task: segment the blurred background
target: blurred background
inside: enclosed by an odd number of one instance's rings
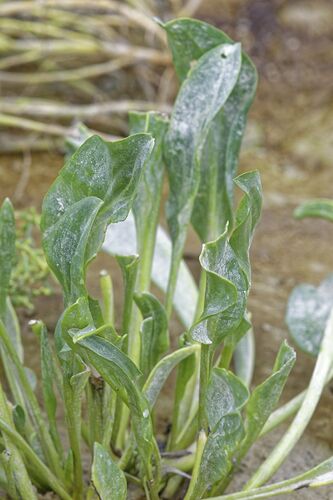
[[[332,0],[102,0],[57,0],[31,1],[0,1],[0,197],[9,196],[19,211],[19,226],[23,259],[15,282],[18,305],[22,306],[22,318],[33,313],[44,317],[51,327],[61,308],[61,302],[50,298],[42,256],[33,237],[42,198],[63,163],[64,136],[76,137],[78,121],[82,121],[90,128],[112,138],[127,135],[127,113],[129,109],[169,111],[178,88],[163,31],[155,21],[154,16],[164,20],[179,16],[193,16],[211,23],[227,32],[233,39],[240,41],[257,66],[260,80],[257,96],[251,112],[241,155],[240,170],[258,168],[262,174],[265,204],[262,220],[256,235],[252,252],[253,286],[250,301],[257,340],[258,365],[255,379],[259,382],[269,373],[280,341],[288,335],[284,320],[287,297],[294,286],[302,281],[317,284],[333,269],[333,228],[329,222],[314,220],[294,221],[293,209],[301,202],[314,197],[333,197],[333,5]],[[302,462],[297,469],[312,465],[330,454],[333,446],[332,389],[327,389],[310,429],[291,459]],[[284,396],[285,400],[304,388],[312,370],[313,361],[301,353]],[[192,233],[187,244],[186,257],[194,273],[198,272],[197,256],[200,246]],[[31,293],[28,297],[24,293],[32,268],[38,279],[29,285]],[[26,256],[25,244],[36,248],[33,261]],[[316,498],[333,498],[323,491]],[[266,451],[254,451],[259,460]]]

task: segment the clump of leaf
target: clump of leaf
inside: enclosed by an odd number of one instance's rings
[[[226,499],[261,498],[295,490],[301,485],[315,487],[332,481],[332,462],[328,460],[314,469],[289,480],[261,488],[288,455],[310,420],[333,364],[333,314],[326,324],[315,369],[308,390],[281,408],[275,409],[296,359],[294,350],[283,341],[269,377],[255,387],[250,387],[253,351],[245,349],[254,341],[247,304],[251,286],[250,246],[261,214],[262,192],[259,174],[255,170],[235,176],[241,139],[256,83],[256,73],[247,55],[223,33],[205,23],[180,18],[165,25],[181,87],[170,118],[153,112],[130,115],[131,136],[111,143],[93,135],[75,148],[44,198],[41,221],[42,240],[46,261],[63,289],[64,308],[51,339],[41,320],[30,324],[40,343],[42,403],[37,400],[32,372],[25,368],[20,330],[10,298],[9,286],[14,263],[15,235],[14,210],[7,199],[0,210],[0,352],[9,389],[7,397],[0,386],[0,423],[2,455],[0,485],[9,498],[37,499],[37,495],[51,490],[61,499],[83,499],[122,500],[130,496],[129,487],[149,500],[172,499],[181,493],[186,500],[197,500],[213,496]],[[297,411],[295,419],[275,449],[246,485],[246,492],[223,494],[253,443]],[[115,257],[123,277],[123,311],[114,310],[112,278],[104,273],[100,279],[102,300],[90,296],[86,281],[87,267],[101,249]],[[199,290],[182,258],[188,225],[192,224],[203,242]],[[167,416],[172,431],[159,438],[155,408],[172,371],[177,371],[174,393]],[[166,210],[170,236],[158,226],[165,169],[170,189]],[[175,349],[171,348],[172,312],[176,311],[185,329]],[[57,417],[58,406],[63,411],[66,439],[62,438]],[[151,292],[152,281],[163,291],[160,301]],[[242,193],[238,207],[234,207],[234,186]]]

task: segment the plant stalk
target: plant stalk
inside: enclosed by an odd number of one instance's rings
[[[257,488],[270,479],[284,461],[300,438],[309,422],[315,410],[320,398],[332,365],[333,355],[333,310],[332,308],[326,327],[314,371],[303,402],[295,418],[287,431],[268,457],[245,486],[246,491]]]

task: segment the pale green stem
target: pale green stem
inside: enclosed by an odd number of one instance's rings
[[[219,367],[222,368],[228,369],[230,365],[232,358],[234,350],[234,348],[232,344],[225,344],[223,348],[222,353],[219,364]]]
[[[114,298],[112,281],[110,275],[107,271],[103,270],[100,274],[100,286],[102,294],[104,320],[106,324],[114,325]]]
[[[168,318],[170,318],[172,313],[174,296],[177,284],[178,274],[179,269],[183,253],[188,224],[187,224],[182,227],[182,233],[176,240],[173,244],[172,249],[171,259],[166,297],[165,307]]]
[[[190,482],[189,487],[184,500],[191,500],[193,492],[194,492],[197,481],[199,474],[202,456],[207,438],[205,431],[201,430],[198,438],[194,464],[192,473],[192,477]]]
[[[135,290],[138,293],[149,291],[150,287],[152,266],[155,247],[156,234],[159,217],[160,204],[162,193],[163,181],[161,180],[158,192],[156,192],[156,198],[153,206],[143,234],[139,236],[140,240],[139,249],[140,257],[136,279]],[[142,319],[139,309],[135,306],[133,310],[133,314],[129,315],[130,321],[128,335],[128,354],[138,367],[140,366],[140,357],[141,341],[139,332]],[[123,447],[126,430],[128,426],[129,412],[128,408],[121,404],[121,419],[118,432],[117,443],[119,447]]]
[[[317,361],[303,402],[295,418],[287,431],[269,456],[246,485],[244,490],[249,490],[260,486],[272,477],[291,451],[302,435],[314,412],[318,403],[332,365],[333,355],[333,309],[326,326]]]
[[[168,449],[175,449],[176,444],[180,438],[179,434],[184,435],[190,422],[192,424],[193,405],[194,407],[194,416],[197,412],[197,405],[193,404],[193,398],[197,385],[197,375],[200,363],[200,357],[196,356],[196,364],[193,375],[187,384],[185,399],[180,400],[179,395],[180,391],[177,390],[177,387],[183,385],[183,381],[177,375],[176,387],[176,392],[173,411],[172,426],[168,445]],[[197,303],[194,321],[198,320],[203,309],[206,286],[206,275],[205,270],[201,272],[198,298]],[[180,411],[184,414],[189,415],[189,416],[185,425],[179,433],[178,419]],[[176,448],[180,449],[178,445]]]
[[[210,497],[209,500],[244,500],[268,498],[279,495],[284,495],[295,492],[304,488],[315,488],[329,485],[333,483],[332,470],[321,474],[320,469],[324,464],[324,463],[306,472],[287,480],[265,486],[248,491],[243,491],[225,495]]]
[[[206,399],[207,387],[209,382],[210,376],[210,346],[205,344],[201,344],[200,361],[200,378],[199,401],[198,415],[199,423],[199,431],[204,430],[207,434],[208,430],[208,426],[206,410]]]

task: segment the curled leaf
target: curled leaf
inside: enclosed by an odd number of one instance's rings
[[[206,288],[204,306],[201,316],[191,329],[193,339],[201,343],[218,345],[222,340],[236,332],[238,338],[237,330],[244,321],[247,298],[251,283],[251,278],[249,258],[249,251],[255,227],[260,217],[262,198],[260,177],[257,171],[244,173],[235,179],[236,183],[245,193],[237,209],[235,227],[230,237],[227,230],[218,238],[214,241],[204,244],[200,259],[201,265],[206,274]],[[241,328],[244,334],[247,329]]]
[[[168,324],[165,310],[161,303],[151,294],[147,292],[143,292],[142,294],[135,294],[134,298],[144,320],[141,326],[141,357],[140,366],[144,374],[148,375],[158,361],[162,354],[168,349],[169,345]]]

